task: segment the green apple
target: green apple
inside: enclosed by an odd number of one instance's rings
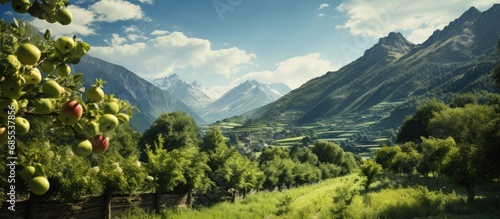
[[[24,134],[28,133],[28,132],[30,128],[30,124],[28,120],[22,117],[15,117],[14,121],[15,127],[15,133],[20,135],[24,135]]]
[[[75,142],[76,143],[72,145],[72,150],[74,154],[80,157],[85,157],[91,154],[93,150],[93,149],[92,145],[90,141],[86,139],[87,140],[82,140]]]
[[[89,101],[99,102],[103,100],[104,96],[104,92],[103,92],[102,88],[99,87],[95,85],[92,85],[86,93],[86,99]]]
[[[129,115],[124,113],[118,113],[116,116],[121,123],[128,123],[130,119]]]
[[[0,98],[0,117],[7,117],[9,116],[9,112],[13,111],[15,115],[18,112],[19,108],[18,102],[14,99],[6,98]]]
[[[8,132],[7,127],[3,126],[1,127],[0,128],[0,146],[4,146],[8,141]]]
[[[106,103],[103,107],[104,113],[108,114],[112,114],[115,115],[119,112],[120,108],[117,102],[111,101],[113,102],[110,102]]]
[[[66,101],[62,106],[60,110],[59,117],[59,121],[67,125],[72,125],[78,122],[82,116],[83,114],[83,108],[81,104],[73,100],[69,100],[71,101]]]
[[[46,60],[42,62],[39,66],[39,67],[41,70],[43,72],[47,74],[51,74],[55,69],[56,68],[56,64],[55,63],[51,61]]]
[[[23,77],[17,76],[13,76],[5,79],[1,84],[2,87],[0,89],[2,93],[3,96],[13,99],[19,99],[25,92],[22,91],[22,89],[26,83],[26,82]]]
[[[109,143],[108,139],[105,136],[101,135],[97,135],[92,137],[88,140],[91,142],[93,148],[93,152],[97,154],[104,154],[104,152],[108,149]]]
[[[58,38],[55,43],[55,48],[60,52],[63,54],[67,54],[73,50],[75,46],[75,42],[74,42],[73,38],[67,36],[63,36],[63,37]]]
[[[55,17],[55,16],[50,15],[45,18],[45,19],[47,22],[52,24],[57,22],[56,18]]]
[[[90,47],[91,46],[87,43],[83,42],[78,42],[75,44],[75,48],[71,52],[71,57],[74,58],[80,58],[84,56],[89,51]]]
[[[82,132],[84,132],[83,128],[84,126],[88,121],[89,120],[84,117],[82,117],[78,122],[73,125],[73,128],[76,133],[80,135],[84,135],[87,138],[90,137],[83,134],[85,133]]]
[[[54,106],[51,99],[49,98],[41,98],[33,101],[33,105],[35,108],[36,112],[43,114],[47,114],[52,112],[54,110]]]
[[[12,55],[7,55],[7,56],[0,58],[0,73],[4,74],[5,75],[13,75],[17,74],[20,69],[22,65],[19,61],[16,56]]]
[[[56,70],[56,73],[59,77],[64,78],[70,75],[71,73],[71,68],[69,67],[70,66],[64,63],[62,63],[58,65],[55,70]]]
[[[99,123],[93,120],[90,120],[85,123],[82,128],[83,130],[83,134],[87,136],[93,136],[98,134],[99,132]]]
[[[31,5],[29,0],[12,0],[11,4],[14,11],[18,12],[19,13],[24,13],[28,12],[29,9]]]
[[[58,97],[63,93],[62,88],[57,82],[53,80],[49,80],[42,85],[42,90],[45,97],[50,97],[54,98]]]
[[[40,72],[37,68],[35,68],[30,71],[29,72],[22,75],[24,78],[26,82],[26,84],[33,84],[35,85],[40,83],[42,79],[42,76]]]
[[[16,49],[16,54],[17,58],[22,64],[27,65],[34,65],[37,63],[41,56],[41,51],[34,45],[29,43],[25,43],[18,47],[17,51]]]
[[[67,25],[71,23],[73,18],[73,16],[71,12],[65,8],[60,8],[62,9],[57,10],[55,14],[55,18],[59,23],[63,25]]]
[[[23,170],[22,169],[20,173],[23,179],[27,182],[29,182],[32,178],[36,176],[35,173],[35,167],[31,166],[29,166],[25,167]]]
[[[103,114],[99,119],[99,130],[104,133],[106,133],[113,130],[114,129],[118,126],[119,122],[116,116],[112,114]]]
[[[28,186],[33,193],[37,195],[42,195],[44,194],[48,191],[50,187],[50,183],[49,182],[45,176],[37,176],[35,177],[34,177],[29,181]]]

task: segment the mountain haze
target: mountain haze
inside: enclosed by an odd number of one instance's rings
[[[202,85],[200,82],[196,81],[190,84],[183,80],[178,74],[173,74],[168,76],[161,78],[154,79],[152,83],[158,87],[169,92],[171,94],[196,111],[197,109],[205,107],[209,103],[217,99],[220,95],[214,91]]]
[[[208,122],[211,123],[221,119],[242,114],[259,107],[263,106],[276,100],[290,91],[290,88],[286,85],[282,83],[268,84],[262,83],[255,80],[249,80],[240,84],[227,92],[221,97],[207,106],[200,115]]]
[[[412,103],[423,98],[439,95],[446,96],[454,93],[483,90],[493,90],[490,72],[494,65],[498,62],[499,56],[495,48],[500,32],[500,5],[496,4],[485,12],[481,12],[472,7],[457,19],[453,21],[442,30],[436,30],[424,43],[416,45],[408,41],[399,33],[391,33],[365,52],[363,56],[334,72],[328,72],[323,76],[313,79],[274,102],[246,114],[250,118],[271,120],[286,112],[296,111],[300,113],[294,122],[300,124],[312,123],[317,120],[342,116],[366,114],[377,116],[381,113],[386,116],[397,108],[409,108],[414,109],[414,105],[407,107]],[[411,112],[407,111],[397,116],[393,116],[388,128],[398,128],[405,116]],[[386,107],[383,112],[377,111],[382,105]]]
[[[263,106],[276,100],[286,94],[291,90],[286,84],[282,83],[265,84],[254,80],[249,80],[231,89],[221,96],[211,89],[204,86],[200,83],[196,81],[190,84],[185,81],[177,74],[172,74],[165,77],[154,79],[152,83],[158,87],[167,91],[190,107],[205,120],[210,123],[229,117],[243,114],[256,108]]]

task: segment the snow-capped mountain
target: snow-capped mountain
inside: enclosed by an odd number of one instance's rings
[[[200,116],[210,123],[214,122],[218,120],[242,114],[275,101],[287,93],[292,90],[286,85],[281,83],[269,84],[262,83],[255,80],[249,80],[235,87],[227,92],[221,97],[207,106]]]
[[[211,89],[204,86],[200,83],[196,81],[190,84],[185,81],[177,74],[173,74],[162,78],[155,79],[151,82],[158,87],[167,91],[192,109],[209,123],[232,116],[239,115],[272,102],[287,94],[291,90],[286,84],[282,83],[265,84],[254,80],[250,80],[240,84],[227,92],[221,96]]]
[[[215,100],[220,96],[214,91],[209,88],[205,87],[197,81],[192,82],[194,83],[189,84],[185,81],[177,74],[173,74],[168,76],[161,78],[154,79],[152,83],[158,87],[162,89],[167,91],[197,112],[200,108],[204,108],[207,104]]]

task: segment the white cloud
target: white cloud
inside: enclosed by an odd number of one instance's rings
[[[82,36],[95,35],[100,22],[112,22],[126,20],[150,20],[144,14],[140,6],[121,0],[101,0],[86,8],[82,8],[74,4],[72,4],[67,7],[73,14],[73,20],[71,24],[64,26],[57,23],[51,24],[43,20],[38,19],[34,19],[29,22],[42,31],[46,29],[50,29],[53,36],[72,35]],[[136,26],[133,25],[129,27],[125,27],[125,31],[128,32],[138,31]]]
[[[154,0],[140,0],[138,1],[144,4],[151,4],[151,6],[154,2]]]
[[[160,35],[166,35],[170,33],[169,31],[163,30],[155,30],[151,32],[151,35],[157,36]]]
[[[323,3],[322,5],[321,3],[318,9],[319,10],[324,9],[322,8],[326,8],[330,6],[329,4]]]
[[[138,32],[139,30],[137,26],[135,25],[130,25],[132,26],[124,27],[125,30],[123,30],[127,33],[132,32]]]
[[[273,70],[269,70],[250,73],[243,76],[232,82],[230,86],[233,86],[248,80],[254,79],[261,82],[272,83],[280,82],[285,83],[293,89],[298,87],[313,78],[323,75],[327,72],[336,70],[339,68],[335,66],[329,60],[322,58],[320,53],[313,53],[302,56],[293,57],[275,64],[276,68]],[[222,90],[224,87],[216,87]]]
[[[140,6],[131,3],[127,1],[119,0],[101,0],[90,6],[89,9],[93,11],[97,16],[97,21],[112,22],[123,20],[138,20],[145,19],[145,16]]]
[[[113,63],[115,63],[126,66],[125,65],[126,62],[133,61],[135,57],[134,56],[142,53],[147,46],[145,43],[139,42],[138,43],[128,44],[116,45],[108,47],[104,47],[96,46],[91,48],[90,53],[96,57],[101,58],[107,61],[109,60]],[[121,61],[117,60],[119,59],[124,59]],[[111,58],[113,57],[120,57],[118,58]]]
[[[82,36],[95,35],[95,28],[93,23],[95,16],[93,12],[89,10],[73,5],[69,5],[68,8],[73,14],[73,21],[68,25],[64,26],[58,23],[51,24],[45,21],[46,20],[35,19],[30,22],[41,31],[45,31],[46,29],[50,30],[53,36],[73,35]]]
[[[90,54],[101,59],[124,66],[143,77],[149,79],[172,73],[177,70],[189,69],[192,74],[201,76],[214,75],[220,75],[227,77],[238,72],[251,62],[255,55],[234,47],[225,49],[212,50],[210,40],[188,37],[180,32],[174,32],[167,35],[157,36],[143,43],[124,43],[123,37],[115,36],[111,40],[110,46],[100,47],[94,47],[90,50]]]
[[[322,17],[327,16],[325,14],[321,13],[317,16],[320,17]]]
[[[343,25],[336,26],[339,28],[346,28],[350,30],[351,34],[377,38],[385,36],[392,31],[405,31],[409,32],[409,40],[415,43],[421,43],[431,35],[434,30],[441,29],[451,21],[457,18],[469,8],[473,5],[480,10],[484,10],[498,2],[498,0],[462,0],[446,1],[424,0],[419,1],[407,0],[346,0],[335,8],[339,11],[346,14],[348,19]]]
[[[124,38],[119,36],[119,34],[114,33],[113,35],[112,33],[112,38],[110,43],[108,40],[103,40],[109,44],[107,45],[114,46],[119,46],[128,41]]]

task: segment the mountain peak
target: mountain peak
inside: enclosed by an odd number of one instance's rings
[[[457,19],[457,20],[466,21],[472,21],[476,19],[481,13],[478,9],[473,6],[472,6]]]
[[[400,32],[390,32],[387,37],[380,38],[378,44],[391,47],[393,48],[397,48],[406,47],[413,44],[406,39]]]
[[[194,81],[194,83],[193,81],[191,85],[195,87],[203,87],[203,86],[200,82],[196,81]]]
[[[408,53],[414,46],[414,44],[407,40],[401,33],[397,32],[390,32],[387,37],[380,38],[378,43],[371,48],[365,51],[363,58],[371,60],[366,62],[373,64],[381,60],[385,61],[393,61],[398,59]]]
[[[167,79],[172,80],[181,81],[185,81],[176,73],[174,73],[166,77]]]
[[[462,31],[464,27],[462,26],[468,22],[474,22],[481,14],[481,13],[478,9],[474,7],[470,7],[467,11],[463,13],[460,17],[451,22],[445,27],[441,30],[435,30],[431,36],[424,42],[422,44],[423,48],[431,45],[436,42],[440,41],[444,41],[448,39],[454,35]]]

